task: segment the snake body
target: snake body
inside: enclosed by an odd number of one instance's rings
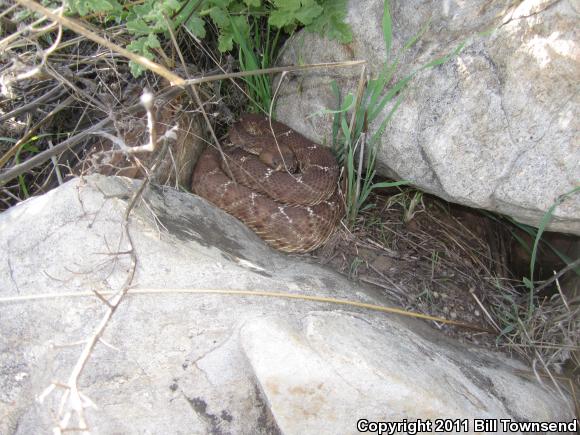
[[[241,220],[274,248],[287,252],[308,252],[322,245],[328,238],[341,218],[343,209],[338,187],[339,166],[330,150],[309,140],[283,124],[255,114],[245,114],[229,130],[229,138],[233,146],[224,150],[225,163],[218,151],[210,147],[203,152],[193,173],[192,191]]]

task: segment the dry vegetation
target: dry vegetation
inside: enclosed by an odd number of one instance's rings
[[[319,260],[332,266],[354,279],[377,286],[399,305],[410,310],[459,321],[493,331],[492,334],[459,329],[435,322],[435,326],[450,335],[492,348],[500,347],[537,363],[542,370],[549,368],[559,373],[572,373],[578,382],[580,314],[578,280],[572,273],[560,284],[561,277],[547,280],[540,290],[552,287],[558,291],[540,293],[534,309],[528,314],[528,290],[516,274],[529,266],[529,254],[522,256],[522,248],[512,234],[514,226],[506,221],[490,218],[474,210],[450,204],[409,188],[403,188],[396,191],[382,192],[371,199],[375,207],[360,214],[353,232],[343,228],[328,245],[315,253]],[[542,250],[541,259],[545,262],[544,273],[563,267],[547,250]],[[563,243],[560,239],[559,248],[565,253],[573,251],[577,239],[573,238]]]
[[[134,123],[143,125],[146,115],[139,98],[146,87],[154,93],[156,103],[200,121],[211,134],[203,135],[208,143],[220,142],[227,127],[248,102],[244,83],[231,74],[239,70],[235,60],[217,51],[217,29],[202,41],[185,30],[174,35],[155,54],[157,65],[169,74],[173,70],[184,80],[226,73],[224,80],[207,80],[184,91],[170,86],[167,78],[149,71],[137,80],[132,76],[127,58],[110,43],[123,47],[130,41],[125,27],[99,21],[97,17],[81,21],[84,32],[72,32],[55,22],[37,15],[24,16],[24,7],[2,2],[0,44],[0,208],[4,210],[32,196],[44,193],[64,182],[73,175],[85,172],[90,153],[97,143],[102,147],[104,131],[116,136],[124,129],[132,130]],[[434,326],[462,339],[515,353],[531,362],[535,374],[542,382],[557,375],[580,384],[580,300],[577,261],[551,279],[567,265],[551,260],[547,244],[540,252],[537,271],[533,307],[529,303],[529,289],[522,284],[522,275],[528,273],[530,257],[519,254],[522,249],[513,234],[521,234],[505,220],[495,220],[468,209],[456,207],[408,188],[385,191],[372,195],[370,201],[376,205],[360,214],[352,231],[342,228],[326,247],[314,253],[316,258],[356,280],[378,286],[392,302],[409,310],[473,325],[494,333],[475,332],[435,322]],[[155,159],[144,160],[110,146],[104,153],[124,155],[127,164],[141,170],[149,178]],[[191,127],[170,116],[160,122],[160,136],[173,126],[183,134],[191,134]],[[133,146],[146,143],[152,132],[144,128],[142,134],[130,141],[123,136],[123,142]],[[556,246],[563,253],[575,254],[571,246],[577,238]],[[95,42],[93,35],[107,35],[107,46]],[[570,384],[561,383],[559,388],[571,390]],[[111,316],[122,296],[112,304]],[[177,187],[187,189],[188,185],[177,183]]]

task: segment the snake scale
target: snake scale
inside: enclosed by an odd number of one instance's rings
[[[285,125],[258,114],[245,114],[229,129],[229,139],[232,145],[224,150],[226,165],[216,149],[209,147],[201,155],[194,172],[192,183],[192,191],[239,219],[273,247],[284,252],[308,252],[322,245],[328,238],[342,217],[343,207],[338,187],[339,167],[330,150],[311,141]]]

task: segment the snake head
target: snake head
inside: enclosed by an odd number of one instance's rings
[[[281,146],[280,150],[276,149],[271,149],[263,150],[259,155],[259,159],[265,164],[276,171],[282,171],[287,169],[291,172],[295,172],[297,165],[297,163],[294,155],[290,149],[286,147]]]

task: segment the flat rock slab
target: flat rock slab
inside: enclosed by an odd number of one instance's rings
[[[193,195],[150,186],[131,215],[129,229],[138,262],[131,290],[118,308],[93,351],[78,381],[79,390],[98,407],[84,410],[92,434],[261,434],[357,433],[356,422],[362,418],[381,421],[446,418],[507,418],[515,420],[567,421],[573,418],[572,404],[537,382],[526,366],[507,357],[452,342],[421,322],[349,306],[275,297],[186,292],[191,289],[287,292],[385,305],[382,296],[305,259],[274,252],[237,220]],[[45,195],[27,201],[0,215],[0,417],[0,434],[49,433],[58,417],[62,388],[42,396],[52,382],[66,383],[88,337],[94,332],[108,309],[91,291],[116,291],[124,284],[130,268],[129,245],[122,235],[123,213],[139,181],[97,175],[71,181]],[[6,302],[9,297],[39,298]]]
[[[580,185],[580,107],[579,88],[580,78],[579,15],[577,1],[535,0],[516,2],[498,0],[475,2],[406,0],[390,3],[393,22],[393,53],[398,54],[404,45],[429,21],[429,30],[402,56],[394,80],[399,80],[433,60],[453,52],[463,42],[464,50],[443,65],[423,70],[413,79],[380,142],[376,171],[383,176],[407,180],[421,189],[453,202],[509,215],[522,222],[537,227],[545,214],[557,199]],[[383,0],[349,1],[347,19],[353,31],[353,42],[345,46],[302,30],[286,43],[281,65],[333,62],[355,59],[366,60],[375,78],[388,58],[382,31]],[[284,81],[276,106],[277,118],[318,143],[332,143],[332,115],[308,116],[339,105],[330,85],[335,80],[344,94],[356,91],[360,70],[353,67],[302,73]],[[554,211],[548,229],[580,235],[580,193],[564,199]],[[391,105],[387,105],[384,112],[370,129],[372,134],[388,113]]]

